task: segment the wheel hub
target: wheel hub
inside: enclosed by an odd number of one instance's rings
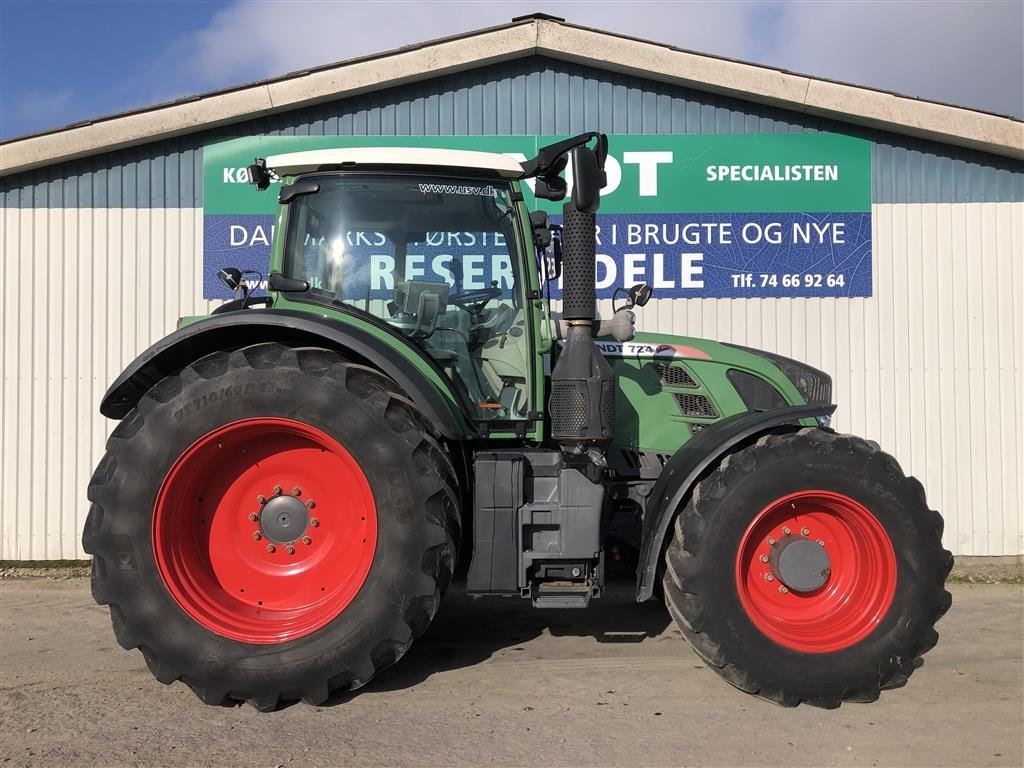
[[[772,545],[769,556],[769,563],[772,572],[788,589],[798,593],[809,593],[819,589],[827,582],[831,572],[831,561],[824,546],[801,536],[786,535]]]
[[[293,543],[306,535],[309,522],[309,514],[305,503],[294,496],[275,496],[264,503],[259,515],[259,524],[262,535],[272,542],[283,545]]]

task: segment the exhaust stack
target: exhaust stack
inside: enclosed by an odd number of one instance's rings
[[[615,399],[613,372],[605,359],[598,351],[593,339],[593,322],[596,315],[596,248],[594,211],[580,211],[574,203],[566,203],[563,208],[562,241],[563,263],[563,317],[567,325],[565,344],[551,375],[551,396],[549,404],[552,436],[566,452],[580,453],[590,448],[603,449],[614,435]]]

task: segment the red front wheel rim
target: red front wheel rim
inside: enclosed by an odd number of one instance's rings
[[[891,607],[896,588],[897,570],[893,545],[883,525],[864,505],[846,495],[822,490],[806,490],[783,496],[761,510],[746,529],[738,550],[735,576],[740,601],[751,622],[772,641],[798,652],[821,653],[840,651],[861,641],[876,628]],[[780,549],[796,543],[805,551],[813,544],[823,548],[829,568],[822,571],[824,584],[813,588],[789,588],[779,562]]]
[[[377,535],[376,509],[368,480],[351,454],[328,434],[307,424],[284,418],[256,418],[237,421],[207,433],[188,448],[171,467],[158,492],[153,521],[152,537],[158,570],[170,594],[189,616],[212,632],[239,641],[262,644],[283,642],[306,636],[330,622],[350,604],[365,581],[373,560]]]

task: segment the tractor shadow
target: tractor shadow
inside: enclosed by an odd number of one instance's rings
[[[331,706],[347,702],[366,692],[398,691],[413,687],[436,673],[473,666],[489,659],[504,650],[524,651],[522,645],[546,633],[554,637],[593,637],[597,643],[638,643],[663,634],[671,621],[665,606],[657,598],[641,604],[635,602],[635,587],[632,581],[608,581],[604,594],[584,609],[568,610],[534,609],[529,600],[517,597],[472,597],[465,594],[465,582],[452,583],[431,626],[396,665],[380,673],[366,686],[354,692],[343,692],[333,696],[322,706]]]

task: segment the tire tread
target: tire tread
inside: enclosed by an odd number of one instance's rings
[[[802,428],[798,430],[762,435],[752,444],[726,456],[717,468],[699,482],[689,500],[677,516],[665,554],[664,594],[666,604],[680,631],[701,658],[734,686],[784,706],[795,706],[801,703],[823,708],[836,708],[844,701],[876,701],[880,691],[904,685],[921,660],[921,656],[937,644],[938,635],[933,626],[951,605],[951,595],[943,586],[952,564],[952,556],[941,544],[943,526],[941,514],[927,508],[923,488],[917,478],[905,476],[896,460],[870,441],[817,428]],[[702,579],[698,558],[717,503],[732,485],[757,469],[760,458],[768,454],[778,457],[788,456],[800,448],[810,448],[820,454],[848,453],[865,467],[876,466],[925,511],[931,525],[930,544],[942,552],[940,568],[931,576],[932,588],[931,610],[927,629],[905,656],[893,658],[858,684],[836,695],[797,695],[781,688],[758,684],[744,668],[749,659],[728,658],[721,645],[710,636],[704,616],[705,605],[702,599]]]

